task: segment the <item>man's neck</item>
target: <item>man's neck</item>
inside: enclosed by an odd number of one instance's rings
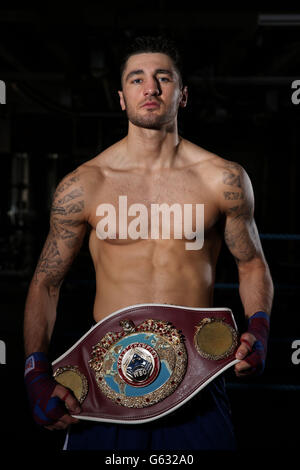
[[[127,155],[131,163],[139,167],[151,170],[157,170],[163,168],[171,168],[174,164],[174,160],[177,154],[180,141],[180,137],[178,136],[177,125],[174,125],[173,130],[159,130],[147,129],[135,126],[130,123],[129,124],[128,134],[125,140],[126,141]]]

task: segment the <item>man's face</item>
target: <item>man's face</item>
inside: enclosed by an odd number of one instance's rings
[[[167,128],[173,124],[177,116],[179,106],[185,107],[187,98],[187,91],[186,87],[181,90],[179,76],[170,57],[161,53],[141,53],[129,57],[124,70],[122,80],[122,91],[119,92],[121,108],[126,111],[129,121],[136,126],[151,129],[155,129],[159,130],[165,127]]]

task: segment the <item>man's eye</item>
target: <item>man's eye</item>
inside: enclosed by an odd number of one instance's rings
[[[131,82],[134,83],[141,83],[142,79],[135,79]]]
[[[162,81],[166,82],[170,81],[168,77],[160,77],[159,80]]]

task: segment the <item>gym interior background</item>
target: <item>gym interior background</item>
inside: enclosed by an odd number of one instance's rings
[[[69,6],[55,2],[32,8],[26,1],[20,7],[1,4],[0,10],[0,170],[1,174],[0,223],[0,341],[1,421],[0,442],[18,449],[35,443],[41,449],[61,449],[64,433],[51,433],[36,427],[28,410],[23,383],[24,357],[22,331],[24,304],[29,283],[48,231],[50,202],[56,185],[64,175],[124,136],[127,130],[126,116],[121,112],[118,99],[120,58],[124,43],[137,35],[163,33],[175,39],[184,54],[185,82],[189,88],[188,108],[180,111],[179,126],[181,135],[206,149],[243,165],[252,180],[256,201],[255,215],[266,257],[269,263],[275,286],[275,294],[268,357],[264,375],[259,378],[237,379],[232,370],[226,372],[227,387],[240,449],[289,449],[298,446],[299,421],[300,321],[298,302],[300,271],[300,232],[298,207],[300,92],[300,16],[300,12],[288,10],[202,10],[192,5],[180,6],[163,0],[151,2],[151,8],[142,11],[139,1],[113,2],[105,6],[87,1]],[[53,360],[90,328],[95,287],[94,272],[86,241],[61,289],[57,321],[50,355]],[[237,273],[234,261],[224,245],[218,267],[214,306],[230,306],[240,329],[244,328],[242,307],[238,296]]]

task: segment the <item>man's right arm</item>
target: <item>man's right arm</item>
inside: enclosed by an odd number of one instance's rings
[[[54,194],[50,217],[50,229],[30,284],[26,301],[24,319],[24,337],[25,353],[27,358],[25,366],[25,382],[34,419],[37,423],[50,429],[63,429],[78,420],[69,415],[67,408],[71,414],[78,414],[80,410],[77,400],[65,387],[56,383],[52,376],[52,368],[47,353],[56,318],[56,312],[60,288],[64,278],[81,246],[85,235],[87,226],[85,190],[80,171],[76,170],[64,178],[58,186]]]
[[[60,288],[64,278],[81,246],[86,232],[86,220],[85,193],[79,170],[75,170],[62,180],[54,193],[50,216],[50,229],[29,287],[25,308],[24,323],[24,332],[25,352],[26,356],[36,351],[47,352],[56,319],[56,311]]]

